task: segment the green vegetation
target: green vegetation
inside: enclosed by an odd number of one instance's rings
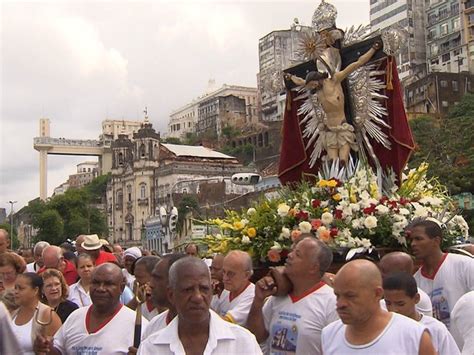
[[[12,250],[16,250],[18,249],[20,245],[15,228],[13,230],[13,234],[12,232],[10,223],[5,222],[5,223],[0,224],[0,229],[4,229],[5,230],[9,233],[10,237],[11,244],[10,247]]]
[[[32,223],[34,227],[40,229],[35,241],[44,240],[57,245],[63,242],[68,238],[72,239],[81,234],[97,234],[102,237],[106,237],[108,233],[105,214],[93,205],[103,202],[105,198],[106,185],[110,178],[109,174],[98,177],[85,187],[80,189],[69,189],[64,194],[55,196],[45,202],[38,200],[31,201],[26,208],[32,219]]]

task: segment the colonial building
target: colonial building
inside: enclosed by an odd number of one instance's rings
[[[216,136],[220,134],[217,123],[212,126],[212,121],[217,121],[217,116],[221,117],[231,123],[239,121],[243,118],[245,123],[254,123],[258,121],[257,104],[257,90],[256,88],[224,84],[221,88],[217,89],[211,83],[206,93],[198,98],[171,113],[168,128],[167,137],[178,138],[185,138],[187,133],[196,133],[197,129],[202,130],[203,125],[205,128],[208,123],[209,128],[214,127]],[[238,114],[232,116],[231,112],[220,111],[216,114],[219,108],[224,109],[221,105],[229,105],[232,99],[219,99],[217,103],[215,99],[220,98],[224,98],[231,96],[244,100],[244,117],[242,117],[241,109],[238,110]]]
[[[68,182],[69,188],[79,188],[83,187],[91,182],[95,178],[98,176],[99,166],[98,162],[91,161],[88,161],[77,164],[77,173],[69,176]]]
[[[112,239],[125,245],[134,245],[141,244],[142,236],[144,232],[144,221],[154,212],[154,201],[153,196],[155,176],[155,170],[158,166],[159,146],[160,135],[153,129],[147,118],[139,130],[130,138],[125,134],[119,134],[117,139],[112,142],[112,163],[111,180],[108,185],[106,194],[107,202],[107,217],[110,235]]]

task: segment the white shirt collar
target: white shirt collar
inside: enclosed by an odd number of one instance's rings
[[[211,354],[212,352],[217,346],[219,340],[230,339],[236,339],[235,334],[229,329],[229,324],[221,318],[218,314],[211,310],[210,311],[210,319],[209,336],[206,348],[203,354]],[[175,353],[184,353],[184,349],[178,335],[179,315],[173,319],[167,327],[152,336],[150,340],[151,344],[167,344],[170,346],[170,350]]]

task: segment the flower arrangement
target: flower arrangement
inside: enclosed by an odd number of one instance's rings
[[[415,218],[435,218],[446,224],[444,240],[447,245],[452,245],[457,237],[468,237],[468,226],[464,219],[459,215],[452,216],[453,205],[444,187],[435,180],[426,178],[428,164],[423,164],[407,173],[400,187],[393,184],[381,194],[377,177],[369,167],[358,167],[353,175],[345,182],[333,178],[327,179],[319,178],[314,185],[304,182],[294,189],[282,188],[279,197],[272,199],[264,199],[245,211],[226,211],[226,217],[222,219],[211,219],[204,222],[219,229],[220,233],[203,237],[198,241],[208,246],[209,253],[225,253],[235,248],[249,252],[256,260],[278,262],[287,255],[293,242],[303,233],[311,233],[332,247],[352,249],[352,253],[369,250],[373,247],[381,247],[398,248],[407,246],[405,227]]]

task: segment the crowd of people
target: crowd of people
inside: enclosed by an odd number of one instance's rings
[[[252,260],[248,253],[238,250],[201,259],[198,245],[188,244],[184,252],[162,255],[135,247],[124,249],[118,244],[112,245],[95,235],[79,235],[74,242],[56,246],[40,240],[30,251],[15,252],[11,250],[8,232],[0,228],[0,354],[286,354],[437,354],[441,355],[474,354],[474,259],[468,256],[442,252],[442,230],[435,221],[419,220],[408,226],[411,255],[400,251],[388,253],[377,263],[363,258],[347,262],[335,274],[329,273],[334,253],[327,245],[310,234],[302,234],[294,244],[284,266],[273,268],[259,280],[255,280]]]

